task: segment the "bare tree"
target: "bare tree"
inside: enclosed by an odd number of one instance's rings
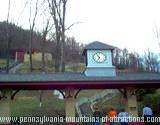
[[[62,33],[62,47],[61,52],[62,50],[61,54],[62,52],[61,60],[61,64],[62,68],[61,71],[64,72],[65,70],[65,54],[64,50],[65,46],[65,20],[66,10],[66,6],[67,0],[61,0],[63,1],[62,4],[63,2],[63,7],[62,12],[63,10],[62,15],[61,21]]]
[[[159,48],[160,46],[160,30],[156,24],[154,29],[154,31],[153,29],[156,39],[157,37]]]
[[[9,33],[9,29],[8,25],[10,12],[10,6],[11,0],[8,0],[8,11],[7,18],[6,22],[7,22],[6,28],[6,32],[7,46],[7,54],[6,67],[6,71],[8,74],[9,70],[9,49],[10,51],[9,47],[10,49],[10,44]]]
[[[145,53],[145,57],[144,55],[146,69],[148,71],[155,72],[159,72],[159,66],[160,62],[158,61],[158,57],[152,52],[148,49],[147,53]]]
[[[113,64],[116,66],[118,66],[120,62],[120,51],[122,51],[118,48],[114,48],[116,49],[113,51]]]
[[[24,6],[17,19],[17,21],[16,25],[18,25],[20,17],[21,17],[29,1],[27,0],[25,0]]]
[[[56,51],[57,53],[55,57],[55,68],[56,72],[63,71],[61,72],[65,71],[65,53],[64,55],[65,51],[64,52],[65,44],[65,22],[66,8],[67,0],[47,0],[49,5],[50,11],[50,13],[54,21],[55,30],[56,44]]]
[[[128,67],[128,50],[126,48],[122,50],[122,61],[124,66],[127,67]]]
[[[29,55],[30,65],[30,69],[31,73],[33,69],[32,54],[33,48],[32,49],[33,38],[33,34],[35,26],[35,23],[38,12],[38,1],[40,0],[36,0],[35,7],[34,15],[33,16],[33,20],[31,19],[32,13],[33,12],[32,9],[32,0],[30,2],[30,15],[29,19],[30,29],[30,34],[29,49]]]
[[[43,30],[42,33],[42,39],[41,44],[42,58],[42,71],[45,72],[45,49],[44,51],[46,43],[46,38],[49,31],[51,30],[52,26],[49,27],[50,20],[50,16],[47,20],[46,25]]]

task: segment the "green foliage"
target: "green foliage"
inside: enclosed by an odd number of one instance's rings
[[[6,60],[4,59],[0,59],[0,67],[5,67],[6,63]]]
[[[160,105],[160,101],[159,96],[160,98],[160,93],[159,89],[157,90],[153,93],[151,94],[152,93],[148,94],[147,94],[143,96],[143,101],[142,99],[139,105],[139,111],[143,112],[142,111],[143,107],[147,104],[149,104],[153,110],[153,112],[155,116],[159,115]]]
[[[138,100],[139,101],[143,100],[143,97],[145,97],[145,95],[150,94],[154,94],[155,93],[157,89],[152,89],[154,88],[150,89],[138,89],[136,93]]]

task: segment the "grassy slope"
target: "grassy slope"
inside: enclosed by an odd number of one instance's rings
[[[42,106],[40,109],[39,104],[39,91],[20,91],[16,96],[14,101],[12,101],[11,107],[12,111],[11,111],[13,116],[26,116],[43,115],[58,115],[58,113],[62,115],[63,113],[64,115],[64,100],[61,100],[57,98],[57,97],[52,94],[54,92],[50,91],[45,91],[42,98]]]
[[[66,65],[66,71],[76,72],[80,72],[84,71],[85,67],[84,64],[79,63],[77,64],[70,64]],[[24,62],[20,69],[19,68],[17,72],[20,73],[29,73],[30,71],[29,66],[29,62]],[[42,63],[38,61],[34,61],[33,64],[34,72],[41,72]],[[49,62],[48,63],[45,67],[45,71],[48,72],[55,72],[55,67],[54,69],[53,63]]]

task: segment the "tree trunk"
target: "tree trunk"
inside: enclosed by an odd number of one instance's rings
[[[59,72],[60,70],[60,61],[61,57],[60,59],[61,51],[60,42],[57,42],[56,47],[55,60],[55,72]]]
[[[11,0],[8,0],[8,10],[7,19],[6,23],[7,21],[6,28],[6,34],[7,38],[6,36],[7,40],[7,53],[6,66],[6,71],[8,74],[9,70],[9,66],[10,58],[9,54],[10,50],[10,42],[11,40],[9,35],[12,35],[10,34],[9,33],[10,29],[9,26],[9,22],[8,24],[9,20],[10,12],[10,8]]]
[[[62,53],[61,58],[62,56],[61,61],[61,72],[65,72],[65,22],[66,8],[66,2],[68,2],[64,0],[63,3],[63,13],[61,21],[63,22],[61,22],[62,32],[61,36],[62,38],[62,44],[61,48],[62,46],[61,51],[62,52],[61,55]]]
[[[10,63],[10,42],[11,42],[11,39],[9,38],[9,35],[7,35],[7,60],[6,60],[6,72],[9,73],[9,63]],[[7,33],[7,34],[9,34]],[[8,25],[8,24],[7,24]],[[8,31],[7,32],[8,32]]]
[[[43,38],[41,42],[43,43],[41,43],[42,57],[42,72],[45,72],[45,54],[44,50],[45,44],[46,38],[45,40],[45,35],[43,35]]]
[[[29,53],[30,67],[30,72],[34,71],[33,70],[32,57],[32,46],[33,34],[33,30],[29,31],[31,32],[30,35],[29,49]]]
[[[62,42],[61,55],[61,72],[65,72],[65,39],[64,32],[62,38]]]
[[[45,72],[45,54],[43,48],[42,51],[42,72]]]

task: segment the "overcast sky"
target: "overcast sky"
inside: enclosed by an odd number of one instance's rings
[[[97,40],[103,42],[122,48],[127,48],[132,51],[136,51],[142,53],[148,49],[148,48],[156,53],[160,52],[160,47],[158,47],[158,42],[155,36],[153,31],[156,24],[160,28],[160,0],[68,0],[67,12],[66,25],[70,26],[69,25],[75,22],[82,22],[82,23],[75,25],[71,30],[67,31],[67,35],[76,37],[77,42],[86,43],[86,44],[93,41]],[[18,24],[24,28],[29,28],[28,20],[29,16],[29,9],[26,7],[25,11],[20,15],[24,6],[25,0],[11,0],[12,5],[11,8],[11,12],[10,21],[11,21],[16,23],[20,14]],[[1,0],[0,3],[1,12],[0,13],[0,21],[6,20],[8,0]],[[37,26],[36,24],[37,30],[41,28],[43,20],[46,19],[41,17],[37,19]]]

